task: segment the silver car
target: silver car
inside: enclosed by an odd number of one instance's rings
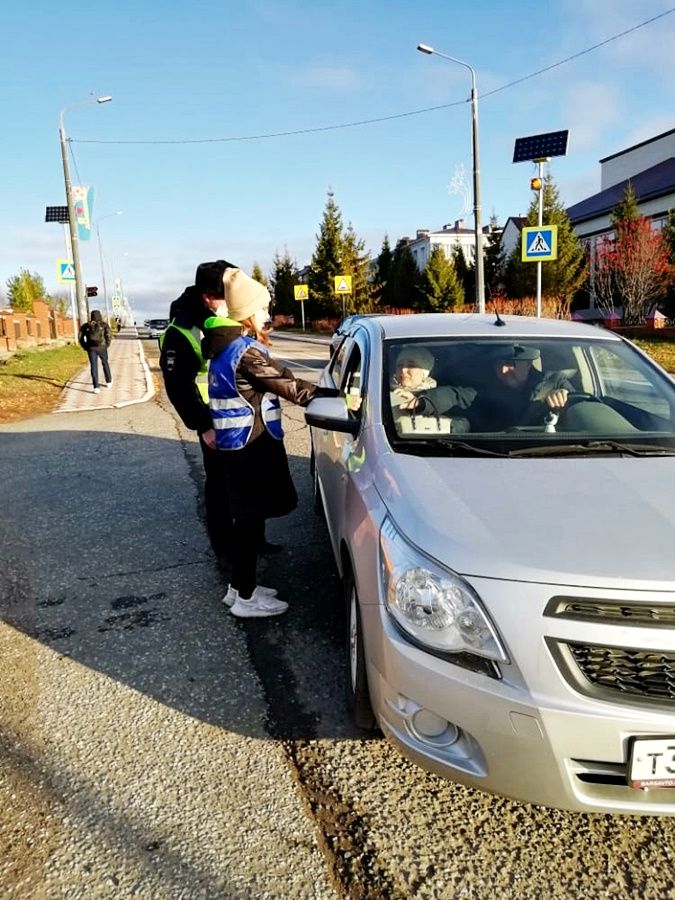
[[[675,814],[675,487],[675,382],[634,345],[611,332],[570,322],[531,318],[426,314],[356,318],[322,376],[322,384],[339,388],[340,397],[315,399],[308,407],[316,507],[324,511],[335,560],[344,586],[351,708],[358,726],[379,728],[410,758],[424,768],[464,784],[537,804],[588,812]]]

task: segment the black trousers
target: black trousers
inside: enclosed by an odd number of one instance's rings
[[[98,359],[101,360],[104,375],[106,383],[110,383],[112,379],[108,358],[108,351],[107,347],[101,347],[99,348],[91,348],[87,350],[88,354],[93,385],[94,388],[98,388],[99,384]]]
[[[231,583],[242,598],[249,599],[257,584],[257,569],[258,549],[264,539],[265,519],[238,519],[234,521],[233,540],[232,577]]]
[[[206,525],[209,537],[214,553],[219,556],[231,556],[233,551],[233,524],[225,471],[224,451],[210,449],[200,436],[200,443],[202,451],[205,474],[204,497]]]

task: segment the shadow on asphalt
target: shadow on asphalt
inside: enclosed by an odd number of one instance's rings
[[[212,555],[204,527],[201,505],[201,456],[197,444],[111,431],[59,431],[28,433],[3,431],[0,458],[5,480],[0,577],[0,617],[8,624],[57,652],[193,717],[236,732],[285,740],[362,737],[351,723],[345,701],[346,672],[340,588],[324,524],[313,511],[307,458],[288,456],[299,497],[299,508],[286,518],[268,522],[267,538],[284,543],[284,552],[261,561],[260,581],[277,587],[292,606],[287,616],[251,622],[233,619],[220,601],[228,579]],[[261,682],[267,706],[264,732],[246,712],[253,692],[259,695]],[[191,476],[186,477],[185,457],[190,461]]]

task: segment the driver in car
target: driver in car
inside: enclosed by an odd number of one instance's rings
[[[543,423],[547,411],[559,412],[566,406],[569,393],[575,391],[565,372],[544,372],[534,364],[541,356],[540,350],[534,347],[515,344],[498,348],[493,357],[493,383],[478,398],[470,415],[475,430],[496,431],[519,425],[530,425]]]

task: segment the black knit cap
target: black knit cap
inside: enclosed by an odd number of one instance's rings
[[[224,297],[224,287],[222,279],[225,269],[230,268],[236,268],[235,265],[224,260],[218,260],[211,262],[205,262],[200,264],[197,268],[195,276],[195,286],[200,293],[216,297]]]

